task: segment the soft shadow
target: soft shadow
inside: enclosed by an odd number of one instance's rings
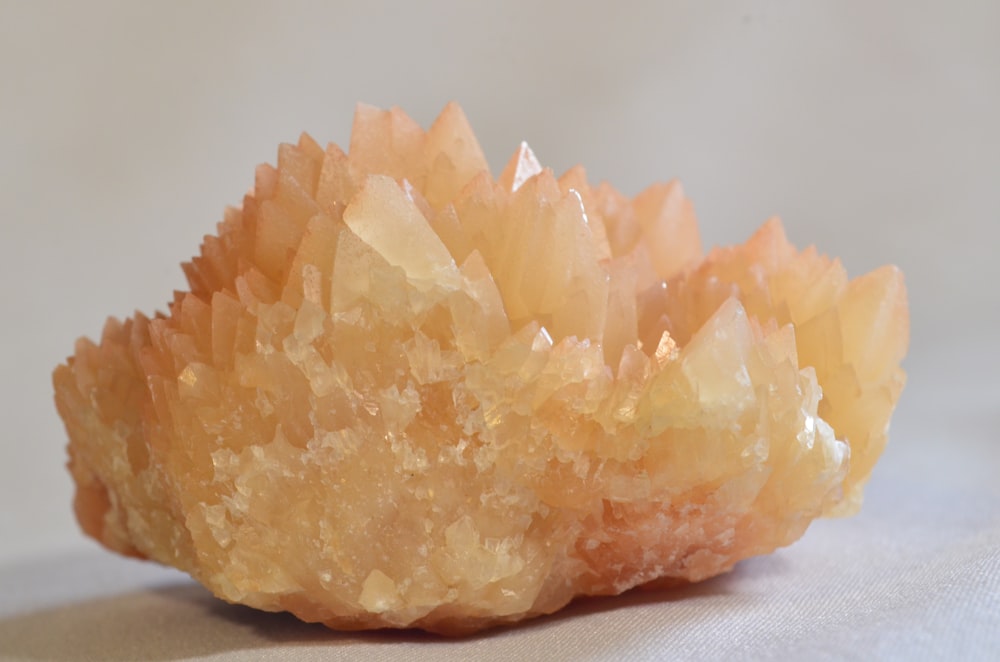
[[[744,563],[732,573],[696,584],[659,589],[635,589],[619,596],[579,599],[552,615],[454,640],[414,630],[386,630],[370,632],[337,632],[317,624],[307,624],[286,613],[268,613],[218,600],[197,583],[183,582],[37,611],[0,620],[0,656],[16,659],[61,662],[84,660],[104,660],[108,662],[176,660],[201,657],[227,652],[308,646],[340,647],[354,643],[382,644],[466,642],[501,637],[536,634],[575,619],[661,604],[670,615],[671,626],[684,627],[691,610],[671,608],[706,599],[722,599],[738,603],[750,598],[733,593],[742,573],[777,571],[771,558],[763,567],[747,567]]]
[[[647,585],[638,587],[616,596],[580,597],[554,614],[540,617],[511,627],[528,631],[556,627],[569,620],[657,605],[663,606],[665,611],[669,611],[671,624],[680,628],[689,624],[685,615],[688,610],[673,609],[678,606],[709,599],[724,599],[730,603],[743,603],[749,601],[750,597],[740,595],[735,587],[743,576],[755,571],[747,566],[757,560],[753,559],[741,563],[729,573],[696,583],[682,583],[666,586]],[[769,571],[782,571],[772,564]],[[491,631],[483,634],[489,636]]]
[[[183,583],[138,591],[39,611],[0,620],[0,659],[63,661],[101,660],[109,662],[174,660],[196,658],[224,652],[322,642],[326,646],[350,641],[349,635],[334,632],[321,626],[306,624],[286,614],[270,614],[223,603],[197,584]]]

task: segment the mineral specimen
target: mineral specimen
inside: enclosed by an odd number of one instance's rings
[[[890,266],[849,282],[839,261],[790,246],[777,219],[769,221],[744,245],[703,254],[693,208],[677,182],[654,185],[630,200],[606,184],[590,186],[581,167],[555,178],[523,144],[495,180],[459,107],[450,104],[426,133],[401,111],[358,107],[348,154],[333,144],[324,150],[307,136],[279,150],[277,167],[259,166],[253,189],[184,267],[191,291],[176,294],[167,313],[108,322],[98,345],[84,339],[54,374],[56,402],[68,432],[76,514],[85,532],[113,550],[179,567],[226,601],[293,613],[335,628],[417,627],[453,635],[558,610],[575,596],[616,594],[641,584],[702,580],[799,538],[814,517],[852,512],[881,449],[905,378],[899,366],[908,342],[908,312],[902,275]]]

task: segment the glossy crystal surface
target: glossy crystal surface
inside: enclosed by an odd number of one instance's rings
[[[556,177],[523,144],[495,180],[460,108],[450,104],[426,132],[400,111],[358,107],[348,153],[333,145],[324,149],[307,136],[280,148],[277,167],[261,166],[241,208],[232,208],[185,270],[191,290],[176,294],[166,314],[109,320],[98,344],[81,338],[74,355],[54,373],[57,406],[69,434],[70,469],[77,485],[75,509],[85,531],[111,549],[179,567],[224,599],[341,628],[416,627],[454,635],[557,610],[577,595],[616,594],[640,584],[703,580],[798,539],[815,517],[853,512],[883,444],[902,383],[909,320],[902,274],[888,266],[851,281],[838,261],[788,244],[779,221],[769,220],[745,245],[703,253],[693,207],[677,182],[654,185],[630,200],[608,184],[590,185],[581,167]]]

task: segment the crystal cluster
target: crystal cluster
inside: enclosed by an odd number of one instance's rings
[[[744,245],[703,254],[693,208],[677,182],[654,185],[630,200],[605,183],[592,187],[579,166],[557,178],[523,145],[495,180],[459,107],[450,104],[426,132],[398,109],[358,108],[347,154],[334,144],[324,149],[307,136],[280,148],[277,167],[261,166],[241,208],[232,208],[185,269],[191,291],[176,294],[166,314],[108,321],[98,345],[84,338],[54,374],[57,407],[67,427],[76,512],[83,529],[110,549],[182,568],[223,599],[347,629],[412,626],[453,635],[558,610],[577,595],[617,594],[637,585],[702,580],[799,538],[815,517],[856,511],[905,379],[899,365],[909,341],[906,294],[900,271],[888,266],[849,282],[839,261],[789,245],[777,220],[769,221]]]

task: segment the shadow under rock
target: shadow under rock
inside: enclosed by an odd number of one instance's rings
[[[109,662],[175,660],[202,657],[227,652],[244,651],[246,660],[250,650],[258,651],[254,659],[267,659],[267,648],[319,645],[336,647],[354,643],[383,644],[464,642],[539,632],[574,619],[593,617],[616,611],[663,604],[673,625],[682,625],[682,614],[669,607],[703,599],[734,598],[732,586],[742,572],[739,567],[735,572],[695,584],[659,589],[637,588],[618,596],[579,598],[557,613],[510,626],[492,629],[460,639],[450,639],[416,630],[387,630],[356,632],[337,632],[318,624],[304,623],[288,613],[267,613],[247,607],[225,603],[194,582],[171,584],[0,619],[0,659],[61,661],[102,660]]]
[[[287,614],[271,614],[220,602],[200,585],[186,582],[131,592],[112,597],[96,599],[15,616],[0,620],[0,659],[31,660],[59,662],[98,660],[110,662],[176,660],[202,657],[225,652],[322,642],[327,646],[349,641],[350,636],[323,627],[304,623]]]
[[[602,616],[609,614],[648,607],[661,607],[664,623],[673,628],[682,628],[691,624],[691,620],[699,618],[702,613],[692,608],[708,600],[729,605],[747,605],[754,600],[752,596],[741,593],[739,586],[746,577],[781,574],[787,571],[784,560],[774,555],[765,557],[752,558],[739,562],[731,572],[695,583],[681,583],[669,586],[646,585],[637,587],[616,596],[587,596],[579,597],[557,612],[505,628],[485,632],[481,636],[489,636],[516,629],[529,631],[554,627],[571,620]]]

